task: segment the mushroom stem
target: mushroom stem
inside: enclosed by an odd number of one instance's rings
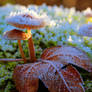
[[[34,44],[32,38],[31,30],[29,29],[27,30],[28,32],[31,36],[28,40],[28,46],[29,50],[30,62],[35,62],[36,60],[35,51]]]
[[[24,54],[21,44],[21,40],[18,40],[18,44],[20,52],[21,55],[24,61],[25,64],[27,61]]]

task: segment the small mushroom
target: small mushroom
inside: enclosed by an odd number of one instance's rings
[[[79,30],[78,35],[83,36],[92,37],[92,23],[88,24],[85,24],[81,26]],[[92,77],[92,72],[91,75]],[[91,68],[91,70],[92,70],[92,69]]]
[[[87,20],[86,18],[87,23],[91,22],[92,24],[92,14],[87,14],[86,16]]]
[[[78,35],[85,36],[92,37],[92,23],[88,24],[85,24],[81,26],[79,30]]]
[[[8,24],[10,24],[16,27],[23,29],[27,29],[28,34],[30,34],[30,38],[28,40],[29,53],[30,59],[31,62],[35,62],[36,60],[35,53],[34,42],[33,44],[31,29],[38,29],[43,27],[47,24],[46,23],[43,18],[38,17],[35,13],[34,15],[34,12],[30,13],[26,13],[20,14],[22,13],[18,14],[14,15],[15,16],[10,16],[7,20]]]
[[[10,31],[6,31],[3,36],[5,39],[14,40],[18,40],[19,49],[22,57],[24,61],[24,63],[26,63],[26,59],[21,45],[21,40],[27,40],[31,37],[30,36],[29,34],[22,31],[20,30],[14,29]]]
[[[92,12],[91,8],[87,8],[84,12],[84,14],[86,18],[86,22],[89,23],[87,22],[92,22]]]

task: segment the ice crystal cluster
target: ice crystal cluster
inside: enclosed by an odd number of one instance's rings
[[[10,24],[13,24],[11,23],[16,24],[17,24],[17,23],[21,25],[21,24],[24,25],[37,25],[38,26],[42,24],[42,20],[46,21],[47,23],[48,18],[45,16],[41,15],[37,15],[37,13],[35,11],[26,9],[22,9],[24,10],[16,12],[11,12],[10,16],[7,18],[7,22]],[[44,19],[44,17],[45,17],[45,18]],[[37,20],[38,20],[38,21],[37,22]],[[49,22],[49,21],[48,20],[48,22]]]
[[[11,17],[11,16],[15,17],[15,15],[19,15],[27,13],[35,15],[35,17],[39,17],[44,18],[42,17],[48,16],[49,20],[49,22],[47,19],[47,24],[50,24],[43,28],[42,28],[38,30],[32,30],[33,38],[35,46],[36,52],[38,58],[44,49],[52,46],[61,45],[70,45],[75,46],[83,50],[91,57],[92,55],[92,38],[88,37],[84,37],[78,36],[78,32],[81,25],[86,24],[86,22],[85,11],[86,13],[90,11],[88,10],[80,12],[75,10],[75,8],[68,9],[63,7],[63,6],[58,7],[56,6],[52,6],[54,7],[44,5],[38,6],[34,5],[30,5],[27,7],[22,6],[18,5],[5,5],[7,6],[0,7],[0,43],[0,58],[20,58],[20,54],[18,50],[18,48],[17,41],[12,41],[4,40],[2,36],[3,36],[3,32],[8,31],[12,29],[14,29],[14,27],[7,24],[6,25],[6,20],[7,16]],[[12,74],[13,70],[17,63],[13,62],[15,63],[10,63],[6,64],[0,63],[0,92],[11,92],[11,88],[12,90],[14,87],[12,80]],[[28,56],[28,51],[26,41],[24,41],[22,42],[24,51],[26,56]],[[29,22],[25,21],[25,17],[22,21],[24,21],[29,24]],[[92,92],[92,87],[90,89]],[[15,22],[18,20],[14,20]],[[92,10],[90,10],[91,13],[92,11]],[[35,22],[34,20],[33,24]],[[18,16],[17,18],[19,18]],[[36,24],[38,24],[37,22]],[[24,31],[26,31],[25,29]],[[89,23],[90,25],[90,22]]]

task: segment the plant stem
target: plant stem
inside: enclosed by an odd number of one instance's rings
[[[0,59],[0,62],[14,62],[18,61],[22,61],[25,60],[21,58],[19,59],[10,59],[4,58],[6,59]],[[28,58],[27,60],[29,60]]]
[[[32,38],[31,30],[29,28],[27,31],[31,36],[28,40],[28,46],[29,50],[30,62],[35,62],[36,60],[35,51],[34,44]]]
[[[21,44],[21,40],[18,40],[18,44],[20,52],[21,55],[24,61],[25,64],[27,61],[24,54]]]

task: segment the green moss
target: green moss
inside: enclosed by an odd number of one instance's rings
[[[85,82],[85,86],[84,84],[86,91],[87,92],[92,92],[92,81],[88,80],[86,81]]]

